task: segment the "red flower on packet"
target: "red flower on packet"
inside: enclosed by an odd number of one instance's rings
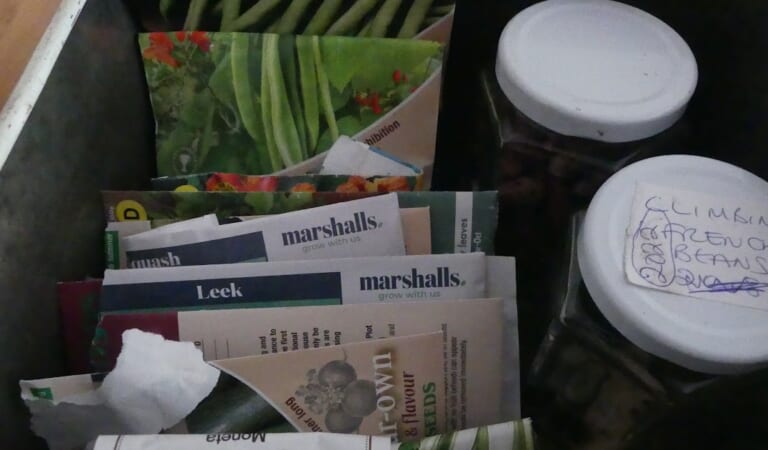
[[[273,192],[277,191],[278,183],[277,177],[271,176],[245,176],[237,174],[223,173],[214,173],[207,179],[205,187],[206,191],[220,191],[243,192]]]
[[[164,33],[151,33],[149,37],[150,42],[150,46],[144,50],[143,55],[144,58],[150,60],[155,60],[166,64],[174,68],[179,67],[180,63],[175,59],[171,53],[174,47],[173,43],[168,35]]]
[[[298,183],[290,188],[291,193],[292,192],[308,192],[312,193],[317,192],[317,189],[315,185],[311,183],[307,182],[301,182],[303,183]]]
[[[174,43],[169,34],[161,32],[156,32],[149,35],[150,46],[144,50],[143,55],[145,59],[158,61],[175,68],[179,67],[181,64],[172,53],[175,48]],[[203,52],[209,52],[211,44],[210,40],[206,32],[199,31],[189,32],[179,31],[174,33],[176,40],[179,44],[183,44],[188,41],[193,45]],[[181,54],[183,60],[184,54]]]
[[[211,43],[209,38],[206,32],[200,31],[193,31],[188,34],[189,40],[199,47],[199,49],[204,52],[209,52]]]
[[[273,192],[277,191],[278,185],[278,181],[277,177],[271,176],[247,176],[245,183],[243,186],[243,191],[248,192]]]
[[[219,173],[215,173],[210,176],[206,182],[206,191],[233,191],[231,192],[241,191],[244,183],[241,177],[235,174]]]
[[[392,75],[393,80],[396,85],[402,83],[404,83],[408,81],[407,75],[405,73],[398,69],[393,72],[393,77]]]
[[[401,191],[407,191],[411,190],[406,177],[398,176],[376,178],[371,181],[366,180],[363,176],[350,176],[347,182],[341,184],[336,188],[336,192],[352,193],[367,192],[374,192],[385,193]]]
[[[174,45],[170,37],[165,33],[158,33],[151,33],[149,37],[150,42],[152,47],[160,48],[165,50],[169,52],[174,49]]]
[[[406,178],[402,176],[393,176],[381,178],[374,180],[374,184],[375,184],[378,192],[386,192],[409,191],[410,187]]]
[[[348,193],[365,192],[366,182],[365,178],[358,176],[350,176],[347,182],[341,184],[336,188],[336,192],[344,192]]]

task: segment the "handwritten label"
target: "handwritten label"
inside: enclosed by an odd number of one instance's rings
[[[640,183],[636,188],[627,235],[625,254],[625,271],[629,281],[640,286],[693,297],[715,300],[746,307],[768,310],[768,208],[768,203],[751,202],[740,198],[721,198],[701,193],[684,191]]]

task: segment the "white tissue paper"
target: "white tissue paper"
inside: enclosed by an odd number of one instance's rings
[[[413,176],[421,173],[420,169],[387,153],[382,150],[351,139],[346,136],[341,136],[332,146],[323,162],[320,174],[331,175],[356,175],[364,177],[381,176]]]
[[[133,329],[123,333],[123,346],[115,367],[107,376],[102,384],[100,391],[106,402],[114,407],[118,415],[129,430],[129,434],[151,434],[173,426],[190,413],[212,390],[216,384],[219,376],[219,371],[203,361],[202,354],[192,343],[166,341],[162,336]]]
[[[212,391],[218,380],[220,371],[204,362],[200,351],[191,343],[167,341],[158,335],[134,329],[123,333],[123,346],[115,368],[104,379],[100,386],[90,375],[84,375],[32,381],[21,381],[22,396],[30,411],[33,432],[45,439],[51,450],[68,450],[81,447],[102,434],[153,434],[174,426],[186,417]],[[32,387],[49,386],[49,392],[60,392],[47,399],[37,398],[30,394]]]

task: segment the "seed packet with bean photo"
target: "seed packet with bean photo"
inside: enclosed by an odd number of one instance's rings
[[[435,110],[439,97],[434,95],[423,95],[439,77],[442,60],[442,44],[427,40],[202,32],[196,34],[155,32],[138,36],[156,124],[157,167],[159,175],[180,175],[211,171],[257,174],[279,173],[284,170],[306,174],[310,166],[321,164],[325,153],[342,134],[365,141],[368,135],[409,135],[414,128],[423,133],[424,122],[436,121],[436,112],[427,117],[407,117],[408,110],[419,107],[426,100]],[[384,148],[422,169],[433,163],[434,147],[421,149],[414,143]]]
[[[176,78],[185,78],[187,84],[160,77],[162,87],[150,82],[152,96],[169,96],[178,103],[184,99],[214,106],[205,96],[190,96],[188,87],[210,85],[214,100],[220,107],[211,115],[210,110],[182,117],[183,129],[208,139],[192,141],[192,146],[174,155],[158,148],[158,165],[172,164],[188,173],[211,170],[257,174],[269,173],[242,170],[243,158],[218,151],[232,145],[271,145],[262,130],[264,123],[287,123],[274,141],[280,149],[282,137],[297,138],[311,155],[313,143],[318,142],[315,156],[275,172],[286,175],[301,175],[320,170],[328,143],[322,140],[324,135],[348,134],[366,143],[391,152],[424,170],[425,188],[429,188],[434,157],[442,76],[441,57],[434,58],[437,63],[420,86],[420,74],[409,69],[409,51],[366,64],[364,56],[380,55],[390,48],[377,48],[360,58],[347,54],[335,60],[333,52],[328,59],[322,44],[319,52],[306,43],[320,36],[333,40],[343,36],[355,37],[364,47],[366,39],[396,38],[400,40],[423,40],[447,44],[450,39],[454,13],[454,0],[415,0],[379,1],[361,0],[310,2],[297,0],[228,0],[219,2],[164,0],[159,3],[134,0],[124,0],[148,33],[143,39],[143,57],[146,62],[179,74]],[[258,46],[244,53],[246,40],[237,34],[246,32],[299,35],[295,58],[287,58],[292,37],[279,44],[280,67],[285,88],[276,85],[265,86],[261,81],[268,65],[253,64],[253,53],[270,54]],[[365,91],[352,93],[334,78],[334,70],[339,69],[338,60],[349,66],[371,66],[387,77],[387,84],[365,85]],[[236,44],[227,61],[219,57],[228,51],[213,35],[235,36]],[[284,153],[278,158],[259,157],[259,167],[267,168],[288,154]],[[342,107],[344,97],[354,100],[352,115]],[[407,97],[396,108],[389,110],[398,95]],[[282,102],[271,101],[265,93],[278,96]],[[183,77],[190,67],[198,76]],[[230,133],[221,137],[221,122]],[[330,133],[321,133],[327,124]],[[214,70],[208,59],[218,64]],[[235,89],[226,86],[230,79]],[[199,169],[201,163],[211,169]]]
[[[279,0],[253,0],[245,2],[238,0],[226,0],[215,2],[180,0],[165,0],[158,2],[149,2],[145,0],[123,0],[134,16],[146,31],[202,30],[209,31],[248,32],[254,33],[269,30],[283,34],[365,36],[409,38],[417,37],[439,22],[449,19],[453,12],[455,0],[407,0],[389,1],[353,0],[345,2],[334,0],[318,2]]]

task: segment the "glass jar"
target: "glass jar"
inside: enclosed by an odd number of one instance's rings
[[[631,162],[654,155],[680,151],[686,136],[684,122],[680,121],[697,83],[697,65],[690,48],[676,32],[655,17],[628,5],[606,0],[548,0],[536,4],[517,14],[506,26],[499,40],[495,71],[482,73],[480,85],[489,125],[480,133],[496,141],[485,146],[496,148],[484,165],[487,169],[481,178],[482,188],[497,187],[508,221],[502,221],[499,247],[506,253],[524,258],[542,255],[541,246],[550,243],[553,230],[561,237],[570,214],[585,207],[598,187],[613,173]]]
[[[768,311],[682,296],[629,284],[624,273],[624,248],[636,184],[644,182],[661,184],[684,190],[727,196],[764,198],[768,193],[768,183],[745,171],[721,162],[693,156],[674,155],[652,158],[629,166],[612,176],[598,191],[585,214],[581,212],[572,216],[567,245],[554,289],[557,311],[532,366],[529,381],[533,394],[534,411],[529,411],[538,424],[540,434],[548,438],[556,449],[623,449],[673,411],[694,400],[717,390],[725,374],[742,374],[768,364]]]

